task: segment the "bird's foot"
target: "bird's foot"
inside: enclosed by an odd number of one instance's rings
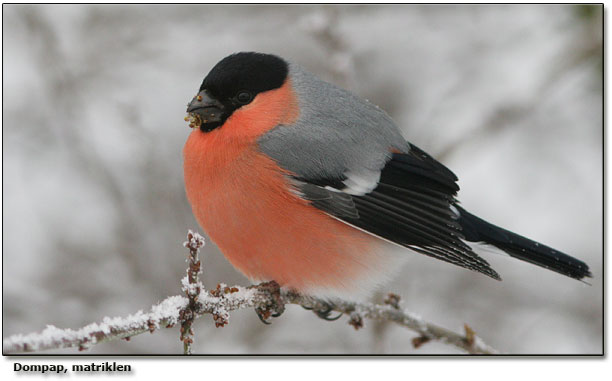
[[[316,309],[309,307],[301,306],[307,310],[311,310],[320,318],[327,321],[334,321],[339,319],[343,315],[340,311],[337,316],[331,317],[330,316],[334,309],[334,305],[328,302],[319,300],[318,302],[323,308]]]
[[[280,285],[274,281],[262,283],[256,287],[260,290],[269,293],[271,297],[269,303],[262,307],[256,307],[255,311],[261,322],[267,325],[271,324],[271,322],[267,320],[271,318],[276,318],[282,315],[285,310],[285,304],[281,297],[280,289]]]

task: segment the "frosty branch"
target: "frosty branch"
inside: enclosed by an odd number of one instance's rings
[[[305,295],[280,289],[276,282],[268,282],[248,287],[229,287],[220,283],[214,290],[206,291],[198,279],[198,275],[201,271],[198,256],[199,250],[205,243],[199,234],[190,232],[184,246],[189,249],[189,265],[186,276],[183,280],[183,290],[187,296],[171,296],[153,307],[147,314],[141,311],[127,317],[104,318],[101,323],[93,323],[79,329],[62,329],[50,326],[38,333],[23,334],[14,335],[3,340],[3,355],[73,347],[84,350],[101,343],[119,339],[129,340],[133,336],[148,332],[152,333],[161,328],[172,328],[179,323],[184,354],[190,354],[194,334],[191,326],[194,320],[205,315],[212,315],[216,326],[222,327],[229,323],[230,312],[241,309],[254,308],[260,316],[265,319],[283,311],[285,304],[293,304],[317,311],[329,309],[348,315],[348,322],[356,329],[363,327],[365,318],[392,322],[416,332],[418,336],[411,341],[416,348],[430,341],[436,341],[450,345],[470,354],[493,354],[498,352],[484,343],[466,324],[464,333],[458,333],[425,321],[416,315],[400,308],[398,296],[390,293],[383,304],[359,303],[344,301],[337,301],[332,305]]]

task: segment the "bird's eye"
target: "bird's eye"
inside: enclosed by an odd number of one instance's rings
[[[240,104],[248,104],[252,99],[252,94],[246,91],[242,91],[237,94],[236,99]]]

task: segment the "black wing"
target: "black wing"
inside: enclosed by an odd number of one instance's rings
[[[460,187],[456,184],[457,178],[449,169],[412,144],[409,153],[394,153],[383,169],[377,186],[369,193],[362,195],[353,195],[341,191],[345,186],[342,182],[348,178],[306,178],[296,177],[296,183],[300,193],[316,207],[345,222],[382,238],[426,255],[472,270],[480,272],[500,281],[499,276],[486,261],[473,252],[469,246],[464,243],[460,225],[452,206],[455,202],[455,196]]]

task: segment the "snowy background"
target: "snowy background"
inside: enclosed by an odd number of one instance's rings
[[[126,316],[180,292],[180,279],[184,276],[186,252],[181,246],[188,228],[199,229],[184,195],[181,150],[189,131],[183,119],[186,106],[211,66],[231,52],[247,50],[276,53],[378,104],[394,118],[405,137],[447,164],[460,178],[462,205],[477,215],[585,260],[592,268],[591,286],[492,252],[483,254],[504,279],[503,283],[424,256],[411,255],[400,276],[383,290],[401,294],[404,307],[433,322],[459,331],[466,322],[491,345],[506,353],[602,353],[602,103],[601,8],[567,5],[353,6],[67,6],[3,5],[3,336],[41,330],[46,324],[75,329],[106,316]],[[383,353],[458,353],[451,347],[433,343],[414,350],[411,345],[412,332],[392,325],[370,322],[357,332],[343,320],[330,324],[293,305],[269,327],[261,324],[252,310],[234,312],[227,327],[215,329],[211,317],[196,321],[195,353],[325,353],[348,354]],[[94,347],[89,353],[182,353],[177,328]],[[249,281],[233,269],[210,241],[204,251],[204,284],[210,288],[220,282],[246,285]]]

